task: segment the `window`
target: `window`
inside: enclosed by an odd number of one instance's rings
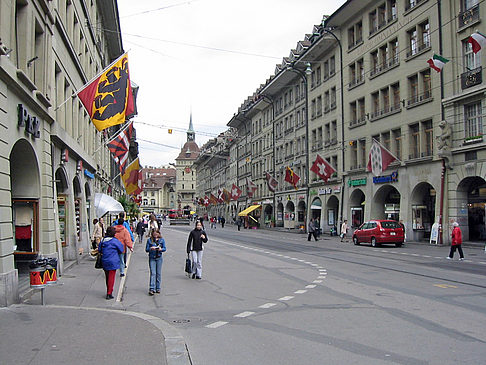
[[[327,112],[330,110],[330,96],[329,91],[326,91],[324,94],[324,111]]]
[[[335,58],[333,55],[329,60],[329,76],[330,76],[334,75],[336,71],[335,68]]]
[[[151,199],[150,204],[150,205],[155,206],[156,205],[155,200],[156,199]]]
[[[366,144],[366,140],[364,139],[360,139],[359,142],[359,148],[360,152],[359,165],[360,168],[364,168],[365,167],[367,163]]]
[[[401,109],[400,108],[400,90],[399,83],[398,83],[391,85],[391,86],[393,101],[393,107],[392,105],[393,110]]]
[[[481,53],[483,52],[479,52],[475,55],[472,50],[472,44],[467,42],[467,40],[465,40],[461,43],[463,43],[463,60],[464,70],[465,72],[473,70],[481,66]]]
[[[362,98],[358,100],[358,114],[360,122],[365,120],[365,100],[366,99]]]
[[[410,125],[409,129],[410,131],[410,154],[409,158],[412,159],[417,158],[421,155],[419,154],[420,150],[420,140],[419,129],[419,125],[417,122],[416,124]]]
[[[353,170],[357,169],[358,165],[358,141],[356,140],[352,140],[350,143],[351,147],[350,152],[350,169]]]
[[[350,49],[359,44],[362,42],[362,22],[360,21],[353,26],[349,28],[348,29],[348,49]]]
[[[402,157],[402,140],[401,131],[400,129],[392,130],[393,140],[394,147],[393,145],[393,151],[395,155],[398,159],[401,159]]]
[[[317,103],[316,111],[316,115],[319,116],[323,115],[322,114],[322,98],[323,97],[319,96],[317,98],[316,104]]]
[[[418,37],[416,29],[414,29],[406,33],[407,34],[409,47],[409,51],[407,54],[407,56],[412,56],[418,53]]]
[[[379,94],[380,93],[376,92],[371,95],[372,99],[372,118],[374,118],[379,115],[380,108],[379,107]]]
[[[418,100],[418,79],[417,75],[414,75],[408,78],[409,90],[409,104],[416,103]]]
[[[330,107],[331,109],[335,109],[336,107],[336,87],[332,87],[331,89],[330,96]]]
[[[481,102],[470,104],[464,106],[465,122],[465,138],[475,137],[482,135],[482,115]]]
[[[432,120],[430,120],[422,122],[422,128],[424,136],[424,142],[425,146],[424,150],[425,156],[432,156],[433,154],[433,127]]]
[[[335,120],[331,122],[331,144],[333,144],[337,143],[337,121]]]
[[[428,20],[411,29],[407,33],[408,43],[409,49],[407,53],[407,58],[415,55],[422,51],[427,49],[431,47],[430,36],[430,24]]]

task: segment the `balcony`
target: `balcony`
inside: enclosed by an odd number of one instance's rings
[[[358,119],[350,121],[349,124],[349,128],[353,128],[366,124],[366,118],[364,117]]]
[[[398,65],[399,65],[399,57],[400,56],[396,55],[395,56],[390,58],[386,60],[382,63],[375,65],[375,66],[370,72],[370,79],[371,79],[386,72],[391,69]]]
[[[416,56],[429,50],[430,50],[431,46],[430,41],[426,42],[417,43],[416,47],[412,48],[409,48],[409,49],[406,54],[406,59],[408,60]]]
[[[416,7],[427,0],[407,0],[405,4],[405,11],[411,10],[412,9]]]
[[[461,28],[470,26],[480,20],[479,3],[471,8],[459,13],[458,18],[459,25],[459,29]]]
[[[322,149],[322,142],[317,142],[313,144],[311,148],[312,151],[317,151]]]
[[[470,88],[470,87],[481,84],[482,82],[482,68],[481,66],[475,69],[471,70],[470,70],[461,74],[461,85],[462,89]]]
[[[348,90],[349,90],[360,85],[364,83],[364,81],[365,81],[363,76],[358,77],[360,78],[356,78],[352,80],[351,81],[348,85]]]
[[[411,97],[411,98],[407,100],[407,108],[412,107],[428,102],[432,100],[432,96],[431,91],[427,91],[420,95],[417,95]]]
[[[349,51],[354,48],[363,43],[363,40],[361,36],[360,38],[355,40],[354,42],[350,42],[348,45],[348,51]]]
[[[386,117],[400,112],[401,108],[399,103],[397,103],[397,104],[386,107],[380,110],[373,111],[370,115],[370,121],[372,121]]]

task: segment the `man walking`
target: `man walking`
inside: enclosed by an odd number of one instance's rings
[[[316,230],[314,220],[315,219],[311,218],[308,224],[308,241],[311,241],[311,236],[313,236],[316,242],[317,241],[318,241],[316,233]]]
[[[345,221],[342,223],[340,237],[341,237],[341,241],[342,243],[345,238],[347,242],[347,240],[346,237],[348,229],[347,220],[343,220]]]

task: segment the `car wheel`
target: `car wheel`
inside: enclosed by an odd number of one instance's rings
[[[396,243],[395,246],[397,247],[401,247],[402,245],[402,243]]]
[[[360,244],[358,239],[355,235],[353,238],[353,241],[354,245],[359,245]]]
[[[376,239],[377,238],[373,237],[371,239],[371,246],[373,247],[377,247],[378,245],[376,241]]]

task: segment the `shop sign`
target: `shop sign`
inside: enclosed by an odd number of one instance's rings
[[[310,190],[309,193],[310,196],[315,195],[316,195],[319,193],[315,190]]]
[[[366,185],[367,181],[367,178],[362,178],[360,179],[348,180],[348,186],[353,187],[359,186]]]
[[[83,168],[83,161],[81,160],[80,159],[77,163],[77,165],[76,169],[77,173],[81,172]]]
[[[61,161],[62,163],[70,161],[69,160],[69,150],[66,148],[62,150],[61,157]]]
[[[31,116],[28,112],[23,106],[22,104],[18,104],[18,127],[25,128],[25,132],[32,135],[35,139],[40,137],[40,121],[36,116]]]
[[[86,169],[84,171],[85,176],[86,176],[91,179],[95,178],[94,177],[94,174],[89,171]]]
[[[396,171],[391,174],[392,175],[383,176],[373,177],[373,183],[377,184],[378,183],[385,183],[398,182],[398,172]]]
[[[332,194],[333,191],[332,188],[328,187],[327,188],[319,189],[319,195],[327,195]]]

